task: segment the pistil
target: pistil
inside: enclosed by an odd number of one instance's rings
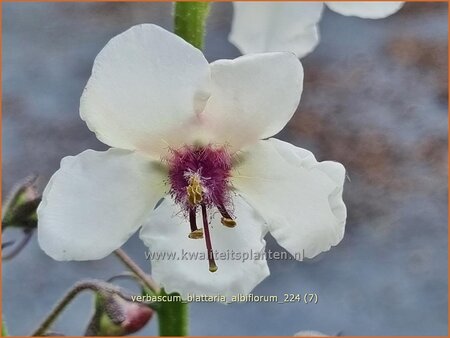
[[[189,179],[189,183],[187,187],[186,188],[187,195],[189,203],[193,206],[197,205],[203,201],[203,189],[201,184],[200,177],[198,174],[194,174]]]

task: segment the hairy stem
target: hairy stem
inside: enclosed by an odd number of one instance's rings
[[[205,25],[209,10],[209,2],[175,2],[175,8],[174,19],[175,33],[197,48],[202,50],[204,46],[205,29]]]
[[[99,293],[113,293],[118,295],[122,298],[129,301],[133,301],[129,295],[123,293],[121,288],[117,287],[113,285],[100,280],[91,279],[93,280],[87,280],[81,281],[76,283],[56,305],[47,316],[46,318],[35,331],[31,336],[42,336],[48,332],[48,330],[62,312],[79,293],[85,290],[90,290]],[[149,303],[141,303],[152,307],[153,307],[153,304]]]
[[[155,293],[159,293],[160,289],[157,283],[137,265],[123,250],[119,248],[119,249],[115,250],[114,253],[124,264],[125,265],[144,283],[146,287]]]
[[[57,304],[51,311],[46,318],[34,332],[31,336],[43,336],[58,317],[70,302],[81,292],[88,289],[94,291],[98,291],[98,287],[97,282],[93,281],[83,281],[75,284],[61,300]]]
[[[4,255],[2,255],[2,260],[9,260],[13,258],[19,254],[25,247],[26,246],[33,235],[34,229],[27,229],[23,231],[23,236],[19,243],[14,246],[11,250],[11,251]]]

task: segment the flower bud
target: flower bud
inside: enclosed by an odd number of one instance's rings
[[[2,223],[2,227],[10,226],[26,228],[35,228],[37,225],[37,216],[36,211],[38,206],[41,201],[41,195],[39,194],[35,185],[38,176],[33,176],[26,179],[15,187],[8,200],[3,208],[4,212]]]
[[[119,295],[115,293],[98,292],[96,296],[96,311],[86,331],[86,336],[122,336],[134,333],[141,329],[149,322],[153,315],[153,310],[147,306],[136,302],[132,302],[123,298]]]

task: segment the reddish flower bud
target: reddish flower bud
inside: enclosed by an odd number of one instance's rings
[[[153,310],[146,305],[130,301],[123,298],[119,295],[114,293],[106,293],[102,292],[97,294],[96,301],[96,311],[86,331],[86,336],[122,336],[134,333],[141,329],[149,322],[153,315]]]

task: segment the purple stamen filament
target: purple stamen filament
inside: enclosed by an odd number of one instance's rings
[[[196,222],[196,208],[194,205],[189,211],[189,220],[190,224],[191,232],[188,237],[192,239],[198,239],[203,238],[203,231],[202,229],[198,229]]]
[[[190,222],[191,232],[198,230],[196,223],[196,210],[195,208],[191,208],[189,212],[189,216]]]
[[[169,178],[171,187],[170,193],[175,201],[181,208],[189,219],[190,225],[190,233],[188,237],[192,239],[197,239],[205,237],[205,241],[206,245],[209,263],[209,270],[214,273],[218,268],[214,260],[211,241],[211,237],[207,215],[207,210],[218,209],[222,216],[221,223],[230,228],[234,227],[236,223],[232,218],[226,208],[231,202],[230,189],[230,184],[229,180],[231,176],[232,160],[231,156],[227,151],[225,147],[219,147],[212,145],[187,145],[178,149],[174,149],[168,158]],[[199,205],[201,208],[203,223],[203,228],[198,228],[196,218]]]
[[[236,226],[236,222],[235,222],[227,211],[224,205],[222,204],[218,204],[217,207],[222,216],[221,223],[226,226],[228,227],[232,227]]]

